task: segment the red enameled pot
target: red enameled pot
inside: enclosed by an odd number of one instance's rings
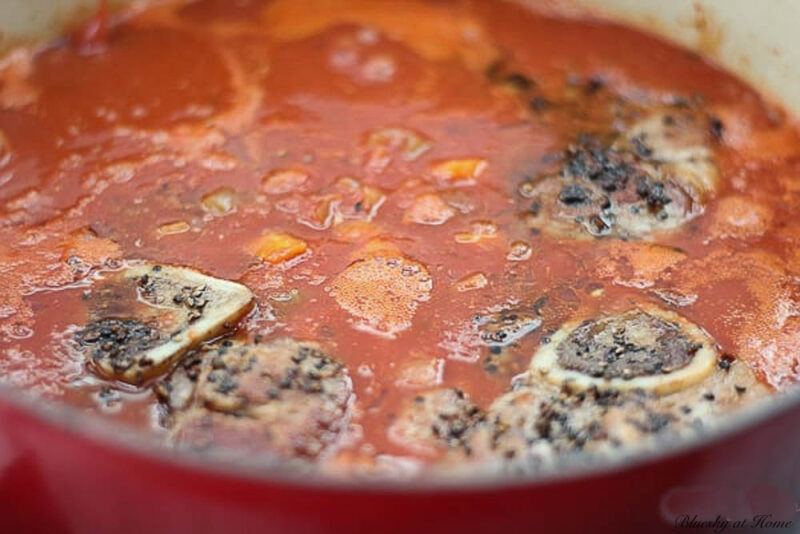
[[[193,454],[178,455],[107,421],[96,420],[69,407],[44,403],[16,390],[0,387],[0,533],[187,533],[236,532],[351,533],[434,532],[438,534],[572,532],[800,532],[800,392],[784,395],[770,403],[724,422],[719,431],[694,442],[631,458],[625,463],[572,470],[534,478],[477,477],[472,479],[377,482],[333,480],[296,474],[283,467]],[[656,0],[574,0],[607,10],[614,16],[669,36],[686,45],[701,49],[703,41],[685,21],[702,6],[707,26],[712,19],[726,37],[724,45],[710,51],[715,59],[796,110],[800,110],[800,49],[796,45],[796,22],[800,17],[800,3],[793,0],[758,3],[749,0],[660,2]],[[70,9],[91,3],[83,0],[4,2],[0,7],[0,41],[39,35],[62,26]],[[737,64],[745,52],[751,60]]]
[[[496,532],[529,534],[539,532],[665,532],[678,531],[703,532],[704,522],[745,521],[757,532],[795,532],[800,517],[800,395],[785,396],[768,405],[734,418],[716,433],[697,442],[631,459],[620,465],[607,465],[537,478],[486,478],[373,483],[300,477],[277,466],[255,465],[192,454],[180,457],[107,422],[93,419],[67,407],[44,404],[7,389],[0,389],[0,532],[95,533],[171,533],[240,532],[353,533],[430,532],[447,533]]]

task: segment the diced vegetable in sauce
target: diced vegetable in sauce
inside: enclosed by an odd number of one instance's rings
[[[166,223],[158,227],[158,233],[164,235],[168,235],[179,234],[187,232],[191,230],[191,226],[185,221],[177,221],[175,222]]]
[[[280,170],[269,173],[262,181],[264,191],[270,194],[276,195],[285,194],[297,191],[305,184],[308,179],[308,175],[304,171],[291,170]]]
[[[459,280],[456,284],[456,289],[460,292],[472,291],[484,288],[490,283],[483,273],[474,273]]]
[[[236,200],[235,191],[229,188],[220,188],[204,196],[202,200],[203,209],[214,216],[222,216],[231,212],[235,207]]]
[[[436,164],[432,167],[432,174],[441,181],[450,183],[471,182],[482,174],[487,166],[486,160],[475,158],[466,158],[443,161]]]
[[[404,217],[405,222],[429,225],[439,225],[443,224],[456,215],[456,211],[445,202],[437,194],[424,194],[416,198],[413,203],[405,212]]]
[[[283,232],[268,232],[261,236],[251,247],[255,254],[264,261],[273,264],[279,264],[295,258],[303,254],[308,250],[308,246],[306,242],[287,233]]]

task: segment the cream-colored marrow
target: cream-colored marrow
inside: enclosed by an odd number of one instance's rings
[[[701,329],[675,313],[655,308],[635,309],[622,314],[568,323],[555,333],[548,344],[543,345],[531,360],[530,368],[533,373],[556,385],[564,385],[576,390],[590,389],[627,391],[639,389],[660,394],[671,393],[694,385],[704,380],[715,368],[718,357],[713,340]]]

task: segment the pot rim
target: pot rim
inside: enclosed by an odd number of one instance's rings
[[[727,416],[722,422],[699,436],[666,442],[655,449],[628,453],[583,464],[572,462],[567,465],[522,475],[509,475],[497,469],[487,473],[479,468],[458,470],[453,473],[434,473],[408,477],[384,475],[368,478],[345,474],[329,474],[293,466],[283,458],[268,455],[252,457],[230,449],[199,450],[171,448],[155,434],[143,435],[132,426],[89,413],[63,402],[45,399],[14,386],[0,383],[0,410],[3,404],[16,408],[39,423],[105,447],[111,447],[123,454],[135,455],[148,462],[166,464],[168,468],[233,479],[244,482],[281,485],[316,490],[360,491],[420,494],[444,491],[462,493],[500,490],[557,484],[582,479],[603,477],[661,462],[711,446],[719,445],[727,439],[756,428],[760,424],[800,408],[800,387],[793,387]]]

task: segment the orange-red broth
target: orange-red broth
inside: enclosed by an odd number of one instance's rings
[[[798,380],[797,242],[800,237],[800,143],[794,123],[744,84],[694,55],[628,28],[601,21],[552,18],[508,4],[470,1],[377,3],[353,0],[331,10],[324,1],[245,3],[215,1],[160,6],[124,14],[98,46],[66,38],[40,50],[14,52],[0,72],[0,127],[6,147],[0,153],[0,372],[4,380],[98,414],[159,432],[156,401],[148,387],[136,390],[96,378],[66,341],[70,327],[87,319],[81,297],[90,274],[134,257],[186,265],[247,284],[257,295],[257,307],[235,335],[317,339],[347,366],[354,380],[359,436],[347,447],[354,452],[410,454],[386,435],[399,402],[432,384],[463,388],[479,406],[487,407],[526,366],[541,339],[576,312],[602,311],[611,302],[663,302],[658,294],[690,296],[680,313],[705,328],[724,351],[746,361],[767,384],[779,389]],[[517,188],[581,132],[600,125],[591,91],[631,98],[700,97],[725,124],[717,153],[724,183],[698,219],[656,242],[562,241],[528,229],[521,215],[527,207]],[[427,267],[434,281],[430,299],[418,305],[409,328],[388,336],[358,328],[329,294],[331,279],[377,239]],[[519,341],[506,365],[489,374],[484,367],[487,348],[477,344],[468,326],[474,315],[507,302],[530,302],[547,295],[550,309],[543,327]],[[486,71],[499,61],[532,81],[543,100],[596,85],[582,97],[586,111],[578,115],[565,108],[536,109],[523,94],[532,89],[492,81]],[[306,243],[306,252],[290,261],[268,262],[254,254],[253,243],[267,230],[283,231]],[[368,135],[389,126],[417,133],[426,147],[410,158],[404,145],[377,152]],[[437,178],[436,163],[455,158],[483,159],[483,170],[472,180],[454,184]],[[406,210],[424,193],[444,200],[449,207],[440,225],[410,222]],[[477,220],[496,224],[496,235],[471,244],[455,238]],[[370,220],[358,213],[365,186],[383,197]],[[325,223],[327,198],[357,222]],[[204,199],[223,189],[231,204],[204,206]],[[458,282],[478,273],[477,288],[460,292]]]

